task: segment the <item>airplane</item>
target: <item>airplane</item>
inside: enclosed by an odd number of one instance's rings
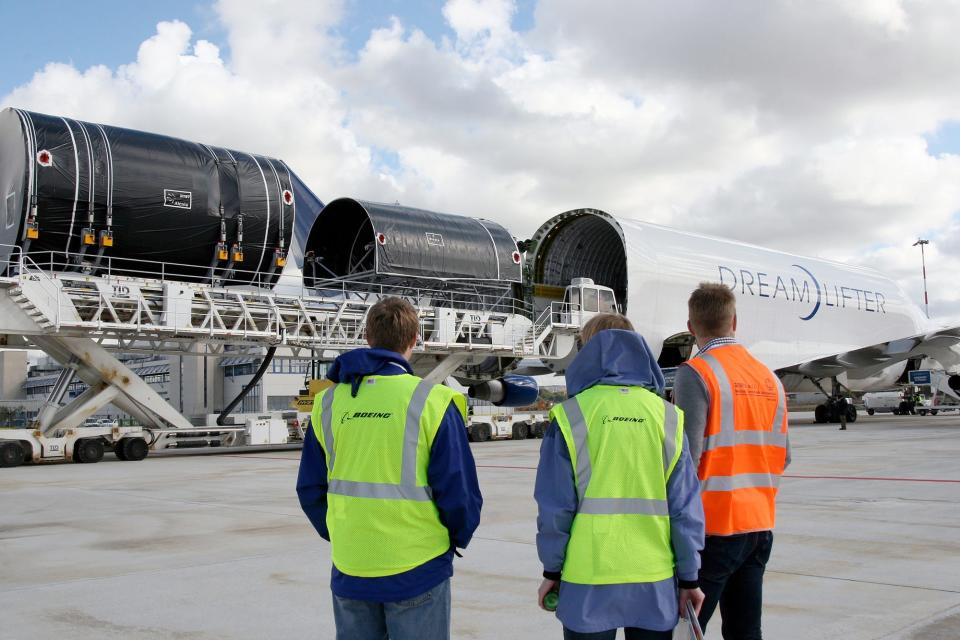
[[[530,274],[535,314],[568,293],[565,287],[577,277],[592,281],[598,293],[580,294],[584,310],[610,306],[609,294],[604,301],[602,289],[611,289],[618,308],[646,338],[663,368],[674,367],[694,355],[695,341],[686,328],[688,295],[703,281],[726,284],[736,294],[738,321],[737,339],[779,376],[787,392],[820,391],[830,399],[816,409],[819,422],[837,421],[843,390],[859,392],[888,389],[928,357],[949,373],[949,387],[960,390],[960,326],[944,326],[929,320],[896,282],[877,271],[817,258],[805,257],[732,240],[708,236],[616,216],[597,209],[581,208],[562,213],[547,220],[525,244],[525,272]],[[560,372],[573,355],[541,370]],[[830,382],[829,393],[822,385]]]

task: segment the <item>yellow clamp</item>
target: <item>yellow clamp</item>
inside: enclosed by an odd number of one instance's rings
[[[96,245],[96,235],[93,229],[88,229],[82,230],[82,241],[84,245]]]
[[[114,240],[112,231],[105,230],[101,231],[100,238],[100,243],[102,247],[112,247],[114,243]]]

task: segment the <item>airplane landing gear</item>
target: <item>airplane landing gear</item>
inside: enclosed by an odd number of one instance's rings
[[[828,394],[819,383],[819,381],[811,378],[810,379],[828,399],[825,403],[818,405],[815,409],[815,422],[820,424],[827,423],[840,423],[840,430],[845,430],[848,422],[855,422],[857,418],[857,412],[856,407],[849,403],[843,392],[843,388],[836,377],[832,377],[832,393]]]

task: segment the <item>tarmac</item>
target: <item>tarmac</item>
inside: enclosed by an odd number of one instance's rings
[[[0,634],[3,639],[193,639],[334,638],[329,587],[329,550],[301,513],[294,490],[299,451],[275,451],[207,456],[157,456],[138,463],[118,462],[109,453],[100,464],[33,466],[0,470]],[[834,425],[813,425],[809,414],[791,414],[793,462],[782,483],[773,555],[766,574],[764,636],[772,640],[860,639],[946,640],[960,636],[960,415],[916,417],[863,416],[844,433]],[[457,565],[453,585],[453,637],[485,639],[562,637],[559,621],[536,607],[535,592],[541,571],[534,544],[536,510],[532,495],[539,440],[473,444],[485,500],[482,525]],[[718,619],[708,627],[707,638],[720,638]]]

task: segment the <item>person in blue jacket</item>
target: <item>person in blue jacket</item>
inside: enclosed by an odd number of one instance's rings
[[[537,548],[544,570],[538,597],[541,608],[545,594],[560,587],[556,615],[563,624],[565,640],[614,640],[617,628],[625,628],[627,640],[669,639],[679,620],[680,604],[688,600],[698,609],[704,597],[698,586],[699,553],[704,543],[704,516],[697,477],[684,436],[680,458],[666,483],[671,543],[675,565],[675,577],[658,581],[624,584],[583,584],[564,581],[562,573],[572,526],[578,510],[577,479],[572,469],[570,452],[555,418],[549,426],[542,442],[534,496],[539,506]],[[567,394],[572,397],[596,385],[642,387],[659,395],[663,393],[665,379],[647,344],[625,317],[614,314],[600,314],[585,325],[582,332],[583,347],[566,371]],[[601,453],[593,462],[593,466],[605,464]]]
[[[450,586],[455,548],[466,548],[480,520],[482,502],[474,459],[468,444],[463,416],[455,402],[432,414],[428,406],[439,390],[412,377],[409,359],[416,343],[418,324],[416,313],[409,303],[399,298],[388,298],[371,307],[366,324],[369,347],[344,353],[335,360],[326,376],[337,385],[328,389],[334,419],[318,432],[318,424],[306,431],[296,490],[303,510],[321,538],[333,542],[334,564],[330,581],[338,640],[439,640],[450,637]],[[413,445],[412,457],[421,465],[424,451],[430,451],[426,465],[427,486],[386,486],[379,483],[339,480],[352,462],[342,458],[376,441],[389,428],[408,434],[399,438],[385,437],[378,447],[382,450],[402,441]],[[356,571],[368,576],[352,575],[337,568],[337,543],[350,547],[350,535],[372,537],[381,555],[385,549],[423,550],[423,538],[435,539],[444,527],[449,535],[449,547],[416,567],[397,572],[389,568],[399,563],[382,562],[386,570]],[[435,505],[440,523],[428,511],[412,520],[407,512],[397,511],[385,521],[367,522],[388,510],[366,509],[387,488],[396,492],[420,490]],[[425,391],[419,406],[427,406],[427,417],[420,420],[419,440],[428,442],[433,427],[431,415],[441,419],[428,449],[418,448],[418,433],[408,431],[411,414],[401,408],[416,405],[421,388]],[[371,455],[382,455],[386,465],[406,463],[407,453],[396,444],[396,451],[365,451]],[[358,518],[354,523],[328,520],[328,508],[335,497],[338,501],[337,518]],[[415,387],[413,398],[378,398],[375,394],[392,389],[401,394]],[[392,419],[375,421],[391,414],[367,405],[390,406],[401,406]],[[362,548],[349,551],[363,563],[370,564]],[[331,456],[339,472],[332,477],[327,462]],[[365,486],[373,488],[374,496],[361,497]],[[407,376],[406,380],[383,380],[393,376]],[[394,531],[390,534],[372,533],[373,529]],[[364,437],[357,429],[373,429]],[[438,396],[444,399],[452,395],[448,390]],[[312,421],[322,414],[316,407]],[[420,536],[418,526],[427,527]],[[405,534],[395,530],[407,526]],[[379,503],[390,509],[388,500]],[[396,500],[409,498],[408,492]]]

